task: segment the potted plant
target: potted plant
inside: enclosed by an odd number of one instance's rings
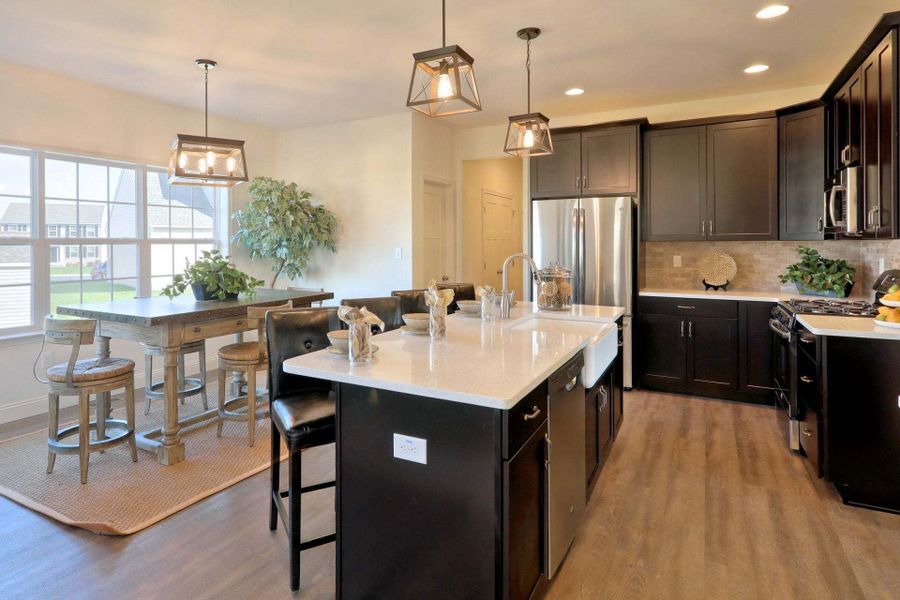
[[[267,177],[257,177],[252,180],[249,190],[250,200],[246,207],[232,214],[238,228],[231,239],[248,250],[252,259],[262,258],[274,260],[272,270],[274,274],[270,286],[274,288],[279,276],[283,274],[293,279],[302,277],[316,248],[325,248],[334,252],[336,248],[335,237],[337,222],[335,215],[325,207],[312,204],[310,192],[300,190],[297,185]]]
[[[800,262],[788,266],[786,272],[778,277],[782,283],[794,283],[798,291],[803,294],[834,297],[845,297],[850,295],[854,282],[855,269],[842,259],[831,259],[823,257],[816,249],[800,246],[797,250],[801,257]]]
[[[194,297],[199,301],[235,299],[241,293],[251,296],[255,294],[255,289],[265,283],[237,269],[227,256],[224,256],[216,249],[209,251],[202,251],[202,257],[192,264],[188,263],[183,274],[175,275],[173,283],[165,287],[161,293],[171,299],[182,294],[190,284],[193,291]]]

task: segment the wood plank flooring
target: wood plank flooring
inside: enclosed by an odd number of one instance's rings
[[[900,516],[843,506],[827,485],[813,477],[800,457],[789,455],[776,428],[772,408],[637,391],[626,395],[626,419],[619,439],[592,495],[581,531],[547,596],[552,600],[657,598],[868,599],[897,598],[900,590]],[[104,537],[60,525],[4,499],[0,503],[0,598],[289,598],[286,536],[267,531],[267,473],[263,473],[201,502],[140,533],[124,538]],[[303,553],[301,598],[334,598],[334,547],[328,545]],[[333,493],[328,490],[316,493],[304,506],[305,537],[332,529]],[[334,449],[328,447],[304,454],[305,481],[329,477]]]

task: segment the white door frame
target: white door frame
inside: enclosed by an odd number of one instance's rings
[[[423,174],[418,184],[418,206],[414,212],[413,227],[413,236],[412,269],[414,281],[420,276],[418,272],[417,255],[420,250],[419,243],[420,243],[419,234],[423,225],[422,204],[426,185],[430,184],[442,188],[444,212],[444,250],[443,254],[444,270],[453,280],[457,281],[457,262],[456,258],[457,240],[457,201],[454,182],[445,178],[429,174]]]

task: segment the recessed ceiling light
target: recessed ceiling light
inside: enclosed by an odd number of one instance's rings
[[[760,73],[768,70],[769,66],[765,64],[754,64],[744,69],[744,72],[750,74]]]
[[[574,87],[565,91],[565,94],[569,96],[576,96],[580,95],[584,93],[584,91],[582,88]]]
[[[759,19],[771,19],[785,14],[790,10],[789,6],[782,4],[773,4],[763,8],[756,13],[756,17]]]

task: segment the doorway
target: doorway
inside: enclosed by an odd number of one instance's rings
[[[449,197],[450,185],[426,179],[423,185],[421,208],[418,231],[415,285],[424,288],[432,278],[438,282],[451,280],[451,244],[452,236],[448,233],[453,220],[448,213],[452,206]]]
[[[516,219],[517,211],[515,201],[511,196],[497,192],[482,190],[482,244],[483,264],[481,282],[500,290],[502,283],[502,264],[507,257],[521,250],[521,231],[516,231]],[[511,284],[521,280],[520,261],[516,260],[510,265],[509,280]],[[513,285],[513,290],[521,286]]]

